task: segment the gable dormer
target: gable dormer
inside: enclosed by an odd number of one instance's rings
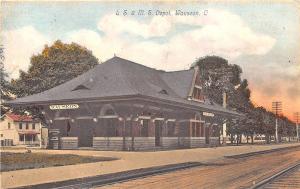
[[[192,85],[190,91],[188,98],[189,100],[193,100],[199,102],[204,102],[204,96],[202,86],[200,74],[198,67],[194,67],[195,71],[194,73]]]
[[[84,85],[83,86],[82,84],[77,86],[71,91],[82,90],[88,90],[89,88]]]
[[[90,78],[86,81],[84,83],[77,85],[74,89],[73,87],[72,91],[83,90],[90,90],[93,86],[95,83],[93,78],[92,77]]]

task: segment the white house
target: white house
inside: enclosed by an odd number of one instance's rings
[[[40,145],[41,139],[41,134],[42,126],[40,121],[32,118],[31,116],[25,115],[19,115],[11,113],[7,113],[1,118],[0,123],[0,135],[1,145],[6,145],[7,141],[11,141],[13,143],[9,142],[9,145],[36,145]]]

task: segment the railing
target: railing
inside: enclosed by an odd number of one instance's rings
[[[19,141],[19,144],[32,145],[39,145],[40,143],[40,141]]]

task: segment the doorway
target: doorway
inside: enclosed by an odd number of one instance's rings
[[[93,143],[93,125],[94,125],[93,121],[87,120],[82,120],[78,121],[79,126],[78,141],[78,146],[81,147],[92,147]]]
[[[155,146],[161,146],[161,139],[160,141],[161,137],[162,129],[163,121],[159,120],[156,120],[155,123]]]
[[[209,144],[210,131],[210,127],[209,126],[205,126],[205,140],[206,144]]]

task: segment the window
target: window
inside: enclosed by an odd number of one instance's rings
[[[195,87],[193,93],[193,98],[197,100],[204,100],[204,97],[203,97],[201,89]]]
[[[191,134],[192,137],[204,137],[204,129],[202,124],[198,122],[192,122],[191,127],[192,127]]]
[[[35,123],[32,123],[32,129],[35,130]]]
[[[196,137],[196,123],[192,122],[192,132],[191,133],[192,137]]]
[[[175,129],[175,122],[171,121],[173,122],[168,122],[167,125],[167,135],[168,137],[172,137],[176,136]]]
[[[11,123],[9,121],[8,123],[8,129],[12,128],[11,127]]]
[[[194,90],[193,88],[193,93],[192,95],[193,99],[194,99],[202,101],[204,100],[204,97],[202,93],[202,86],[201,88],[202,84],[201,83],[200,74],[197,74],[196,76]]]
[[[106,109],[105,115],[115,115],[115,113],[113,109],[108,109],[107,111]]]
[[[149,120],[144,119],[143,121],[142,119],[141,132],[141,136],[144,137],[148,137],[148,132]]]
[[[200,125],[197,125],[196,128],[196,136],[199,137],[200,137]]]
[[[122,133],[118,130],[118,122],[120,122],[116,119],[104,119],[104,126],[106,129],[106,134],[108,137],[112,137],[121,136]]]
[[[26,124],[26,130],[30,129],[29,128],[29,124],[27,122]]]
[[[199,136],[204,137],[204,129],[205,129],[203,124],[201,124],[201,135]]]
[[[19,123],[19,129],[22,130],[22,123]]]
[[[215,126],[212,126],[212,137],[218,137],[220,135],[220,131],[218,126],[217,125],[213,125]]]
[[[24,141],[24,136],[25,135],[21,134],[19,136],[19,141]]]

